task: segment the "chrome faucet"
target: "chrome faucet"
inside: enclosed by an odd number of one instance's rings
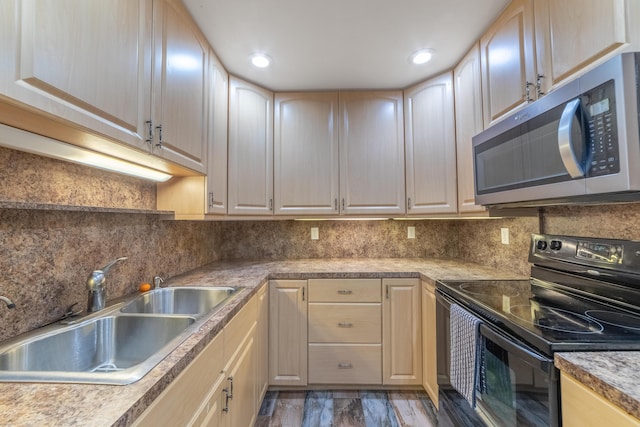
[[[154,276],[153,280],[154,282],[154,289],[158,289],[161,287],[161,283],[165,282],[164,281],[164,279],[160,276]]]
[[[14,303],[8,298],[4,296],[0,296],[0,300],[4,302],[6,305],[8,309],[12,309],[16,307]]]
[[[101,310],[105,307],[106,297],[105,283],[106,279],[106,275],[112,266],[113,266],[120,261],[128,259],[126,257],[120,257],[106,265],[105,267],[92,272],[87,281],[87,288],[89,292],[88,297],[87,312],[93,312]]]

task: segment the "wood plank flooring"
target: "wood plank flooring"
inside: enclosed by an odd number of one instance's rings
[[[270,391],[266,394],[254,427],[422,427],[431,427],[437,425],[435,408],[426,394],[420,391],[337,391]]]

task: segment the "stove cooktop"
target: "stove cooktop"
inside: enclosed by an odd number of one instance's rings
[[[558,288],[534,279],[529,280],[467,281],[438,281],[438,288],[483,319],[498,326],[506,332],[549,355],[556,351],[632,349],[640,349],[640,314]]]

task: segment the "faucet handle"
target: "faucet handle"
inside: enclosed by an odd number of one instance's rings
[[[154,289],[156,289],[160,288],[161,283],[165,282],[164,281],[164,279],[160,276],[154,276],[153,280],[154,282]]]

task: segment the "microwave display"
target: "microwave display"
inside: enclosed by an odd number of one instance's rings
[[[609,99],[607,98],[589,106],[590,114],[592,116],[600,115],[609,111]]]

